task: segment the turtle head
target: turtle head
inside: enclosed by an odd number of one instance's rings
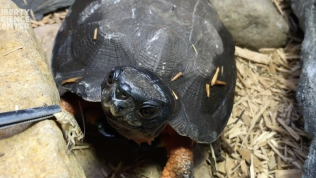
[[[168,122],[175,114],[175,100],[171,90],[162,80],[162,79],[153,72],[146,69],[122,66],[124,67],[119,66],[112,69],[103,82],[102,85],[101,103],[104,111],[108,117],[108,121],[112,127],[116,129],[121,135],[133,140],[137,143],[146,142],[150,144],[153,139],[162,131]]]

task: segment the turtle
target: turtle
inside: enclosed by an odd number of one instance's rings
[[[234,53],[235,48],[232,37],[221,21],[217,12],[207,0],[132,0],[128,1],[114,0],[76,0],[69,10],[56,36],[52,54],[52,72],[57,86],[65,89],[87,102],[82,109],[89,105],[102,108],[106,116],[105,120],[121,135],[139,144],[144,142],[150,144],[159,135],[163,135],[162,140],[165,144],[168,155],[168,160],[162,172],[161,178],[193,177],[193,159],[192,148],[194,143],[209,144],[215,141],[220,135],[227,123],[232,111],[237,74]],[[78,108],[66,98],[61,98],[61,107],[74,115],[79,112]],[[98,125],[99,118],[91,116],[91,123]]]

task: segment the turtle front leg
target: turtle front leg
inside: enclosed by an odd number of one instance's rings
[[[168,160],[166,165],[163,170],[161,178],[193,178],[193,139],[192,141],[189,137],[185,137],[178,135],[168,124],[166,128],[163,132],[162,135],[162,139],[166,146],[168,154]]]
[[[93,124],[97,123],[95,122],[104,115],[102,108],[102,107],[99,103],[93,102],[88,102],[82,99],[73,93],[67,92],[62,96],[60,100],[60,104],[61,108],[65,110],[71,114],[71,115],[75,116],[83,114],[84,118],[90,123]]]

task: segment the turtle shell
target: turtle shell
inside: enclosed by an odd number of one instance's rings
[[[177,98],[180,108],[179,113],[169,121],[169,125],[181,135],[190,137],[198,142],[205,143],[213,142],[223,130],[230,116],[233,104],[236,78],[236,69],[234,55],[234,47],[231,36],[222,23],[217,13],[206,0],[189,1],[185,0],[132,0],[128,1],[118,0],[77,0],[70,9],[56,37],[53,53],[52,70],[57,85],[61,86],[88,101],[101,102],[101,83],[114,66],[125,66],[142,67],[154,72],[172,89]],[[211,85],[209,98],[206,92],[206,84],[210,83],[217,69],[219,70],[217,79],[226,83],[226,85]],[[170,80],[181,71],[181,76],[174,81]]]

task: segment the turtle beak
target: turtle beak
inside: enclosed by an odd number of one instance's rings
[[[114,92],[117,87],[115,86],[116,84],[113,85],[113,86],[106,88],[103,89],[102,92],[101,100],[102,106],[107,114],[110,114],[114,116],[119,116],[118,114],[121,109],[123,109],[118,102],[115,102],[115,100],[113,100],[115,93],[116,92]]]
[[[114,116],[122,116],[126,113],[124,112],[125,110],[124,103],[121,102],[116,100],[112,100],[110,103],[110,106],[109,106],[111,114]]]
[[[101,102],[103,107],[105,108],[109,108],[111,107],[111,103],[110,105],[112,99],[113,87],[107,87],[109,88],[104,88],[101,93]]]
[[[113,84],[112,86],[108,88],[104,88],[102,91],[101,102],[105,112],[111,111],[111,115],[112,115],[116,117],[119,116],[123,116],[128,114],[132,110],[134,105],[133,102],[132,98],[125,99],[119,98],[117,96],[117,92],[118,86],[117,84]]]

